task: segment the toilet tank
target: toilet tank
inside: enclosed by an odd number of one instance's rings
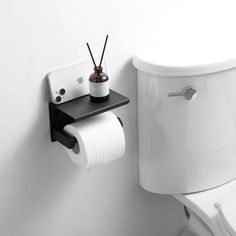
[[[141,186],[150,192],[165,194],[197,192],[216,187],[230,181],[236,177],[236,59],[225,60],[221,61],[211,61],[202,63],[174,63],[170,64],[155,59],[142,56],[135,56],[133,59],[133,64],[137,69],[138,107],[139,171],[139,178]],[[196,92],[193,97],[188,100],[183,93],[188,88],[193,88]]]

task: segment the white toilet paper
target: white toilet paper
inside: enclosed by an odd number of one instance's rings
[[[124,132],[122,127],[118,119],[112,112],[106,112],[99,115],[77,122],[64,126],[64,131],[77,139],[78,144],[72,150],[65,148],[69,156],[76,164],[81,165],[87,164],[87,170],[90,170],[102,165],[104,165],[115,159],[119,158],[124,155],[125,147],[125,141]]]

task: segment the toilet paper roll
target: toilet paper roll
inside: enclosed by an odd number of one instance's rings
[[[64,126],[64,131],[68,134],[75,137],[78,143],[72,150],[65,148],[69,156],[76,164],[81,165],[86,164],[87,170],[91,170],[99,166],[105,165],[111,161],[119,158],[124,155],[125,147],[125,138],[123,129],[118,119],[113,113],[109,112],[105,112],[105,113],[91,117],[87,119]]]

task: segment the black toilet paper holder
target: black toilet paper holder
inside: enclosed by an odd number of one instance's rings
[[[90,117],[94,116],[112,109],[128,104],[130,100],[126,97],[110,89],[109,101],[98,103],[92,103],[90,100],[89,95],[86,95],[62,104],[56,105],[51,102],[49,104],[50,129],[51,139],[52,142],[58,141],[59,142],[66,147],[70,149],[74,148],[77,142],[74,137],[69,135],[62,130],[68,124],[83,120]],[[123,126],[122,120],[118,117],[121,124]]]

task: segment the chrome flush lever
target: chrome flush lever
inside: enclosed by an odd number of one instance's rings
[[[186,87],[182,90],[184,91],[178,92],[172,92],[168,93],[168,95],[169,97],[182,96],[187,100],[191,100],[194,99],[195,96],[193,95],[196,95],[197,91],[196,88],[195,88],[191,86],[192,87]]]

